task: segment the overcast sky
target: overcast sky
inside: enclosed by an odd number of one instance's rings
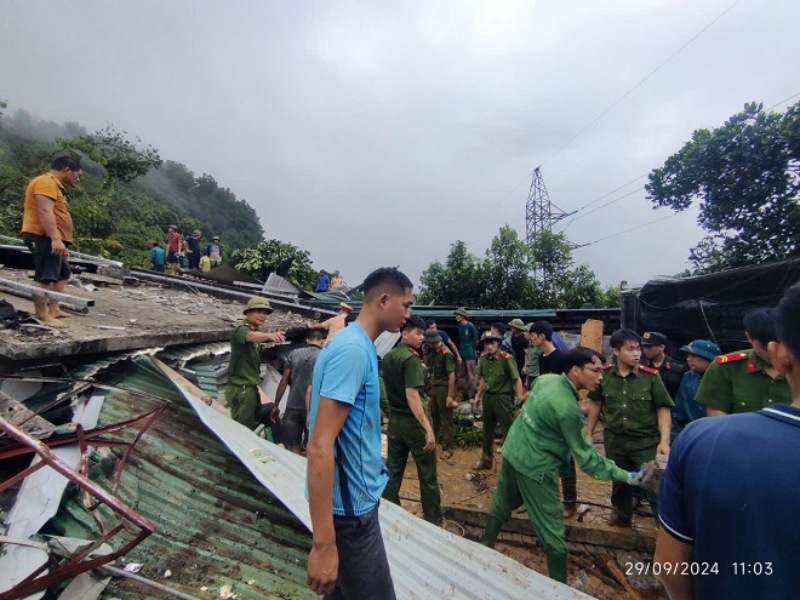
[[[661,165],[698,128],[718,126],[750,100],[762,101],[769,107],[800,91],[798,72],[800,4],[797,0],[742,0],[595,124],[568,144],[580,131],[733,4],[733,0],[573,1],[402,2],[157,0],[113,1],[3,0],[0,24],[0,97],[42,119],[78,122],[94,131],[111,122],[157,148],[163,158],[182,162],[198,175],[206,172],[255,207],[267,234],[309,250],[317,268],[340,269],[348,282],[357,283],[375,266],[398,265],[415,280],[432,260],[444,260],[453,241],[463,239],[480,257],[500,227],[509,223],[525,236],[525,207],[532,170],[539,164],[554,204],[571,212]],[[576,259],[589,263],[604,283],[637,282],[686,269],[688,251],[702,236],[691,211],[574,251]],[[581,245],[671,214],[667,208],[654,212],[641,190],[568,225],[570,240]],[[578,214],[643,186],[644,177]]]

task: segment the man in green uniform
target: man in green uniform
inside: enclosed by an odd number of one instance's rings
[[[771,363],[767,349],[769,342],[776,341],[774,309],[760,308],[748,312],[744,318],[744,326],[747,338],[752,347],[748,350],[717,356],[705,373],[695,398],[697,402],[706,406],[707,416],[717,416],[758,411],[776,403],[788,404],[792,403],[791,392],[786,378],[778,373]]]
[[[255,429],[259,425],[261,404],[258,386],[261,382],[259,344],[264,342],[285,343],[285,332],[262,332],[258,330],[265,322],[271,310],[268,300],[262,297],[254,297],[249,300],[243,312],[245,317],[236,327],[231,335],[231,352],[228,373],[228,382],[225,392],[225,398],[233,419],[251,429]]]
[[[641,343],[638,334],[629,330],[618,330],[611,336],[610,343],[616,364],[606,368],[606,373],[599,387],[588,395],[591,403],[587,420],[587,432],[590,440],[602,411],[605,423],[604,440],[606,457],[612,460],[623,469],[636,470],[644,463],[655,459],[657,454],[668,455],[670,441],[672,401],[657,371],[649,367],[638,365],[641,354]],[[611,498],[612,514],[608,524],[629,527],[632,519],[632,489],[628,486],[614,481]],[[649,499],[655,516],[657,512],[656,497],[650,494]]]
[[[483,428],[482,456],[472,469],[477,470],[491,469],[493,463],[495,427],[499,424],[503,436],[507,435],[513,421],[513,396],[523,400],[528,396],[524,392],[515,359],[508,353],[499,351],[499,346],[502,340],[490,330],[485,332],[480,339],[484,351],[478,362],[478,390],[476,394],[476,406],[482,406]]]
[[[538,377],[520,415],[510,428],[503,449],[503,462],[498,483],[489,512],[483,543],[492,548],[502,527],[516,507],[524,503],[535,533],[547,550],[549,577],[567,583],[567,553],[561,504],[558,485],[560,471],[573,456],[584,472],[596,479],[639,484],[644,474],[629,473],[597,453],[592,444],[585,436],[585,418],[578,403],[580,390],[595,390],[603,378],[602,357],[592,350],[578,346],[563,355],[564,375],[549,374]]]
[[[475,395],[476,369],[476,346],[478,343],[478,331],[475,325],[469,321],[469,312],[463,307],[457,309],[454,313],[456,321],[458,325],[459,351],[462,360],[460,364],[460,369],[462,396],[462,400],[473,400]]]
[[[410,451],[416,464],[424,519],[437,525],[441,524],[441,500],[436,471],[436,440],[419,391],[424,385],[423,365],[418,352],[422,344],[425,327],[424,320],[412,315],[407,321],[402,331],[400,344],[385,355],[382,362],[383,376],[387,391],[390,411],[388,431],[388,445],[387,468],[389,472],[389,481],[383,493],[383,498],[396,504],[400,504],[399,493]]]
[[[452,457],[454,443],[453,432],[452,409],[458,405],[455,399],[455,377],[456,361],[452,352],[445,346],[439,333],[434,329],[426,329],[423,338],[428,350],[428,360],[430,383],[430,409],[434,434],[437,443],[441,432],[442,453],[441,458],[445,460]]]

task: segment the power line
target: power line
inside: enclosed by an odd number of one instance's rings
[[[643,186],[623,195],[615,198],[587,212],[582,213],[577,215],[564,227],[564,231],[575,221],[579,219],[594,213],[623,199],[631,196],[645,189]]]
[[[772,106],[767,109],[767,111],[770,111],[779,106],[794,99],[795,98],[800,97],[800,92],[798,92],[788,97]]]
[[[589,246],[634,231],[664,220],[677,216],[679,213],[675,212],[673,213],[647,222],[631,228],[620,231],[584,244],[583,246]]]
[[[561,146],[549,157],[539,165],[540,167],[560,154],[566,148],[601,119],[629,96],[657,72],[672,60],[681,52],[721,19],[737,5],[743,0],[736,0],[697,33],[675,51],[666,59],[660,63],[643,78],[618,99],[569,139]]]

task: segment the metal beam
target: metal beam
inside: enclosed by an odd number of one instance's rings
[[[122,262],[117,261],[94,255],[92,255],[70,250],[69,255],[72,257],[86,261],[106,265],[120,267],[124,266]],[[10,236],[0,235],[0,241],[7,242],[13,246],[2,246],[3,249],[14,250],[22,252],[30,252],[29,250],[22,240]]]
[[[11,280],[0,278],[0,291],[7,290],[13,290],[26,293],[32,296],[41,296],[70,304],[79,309],[87,309],[95,304],[94,300],[88,299],[48,290],[35,286],[21,283]]]
[[[273,294],[261,292],[250,293],[232,289],[228,286],[206,284],[176,276],[167,275],[141,269],[131,269],[131,274],[137,278],[164,284],[175,288],[201,291],[214,296],[246,303],[251,298],[256,295],[267,296],[271,304],[277,308],[288,312],[292,311],[309,316],[316,317],[316,313],[333,316],[338,312],[311,306],[295,302],[288,302],[284,300],[275,298]]]

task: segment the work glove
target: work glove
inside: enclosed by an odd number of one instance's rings
[[[627,483],[634,486],[640,487],[654,494],[658,493],[662,476],[663,478],[664,468],[660,466],[654,461],[649,461],[641,466],[640,470],[629,473]]]

